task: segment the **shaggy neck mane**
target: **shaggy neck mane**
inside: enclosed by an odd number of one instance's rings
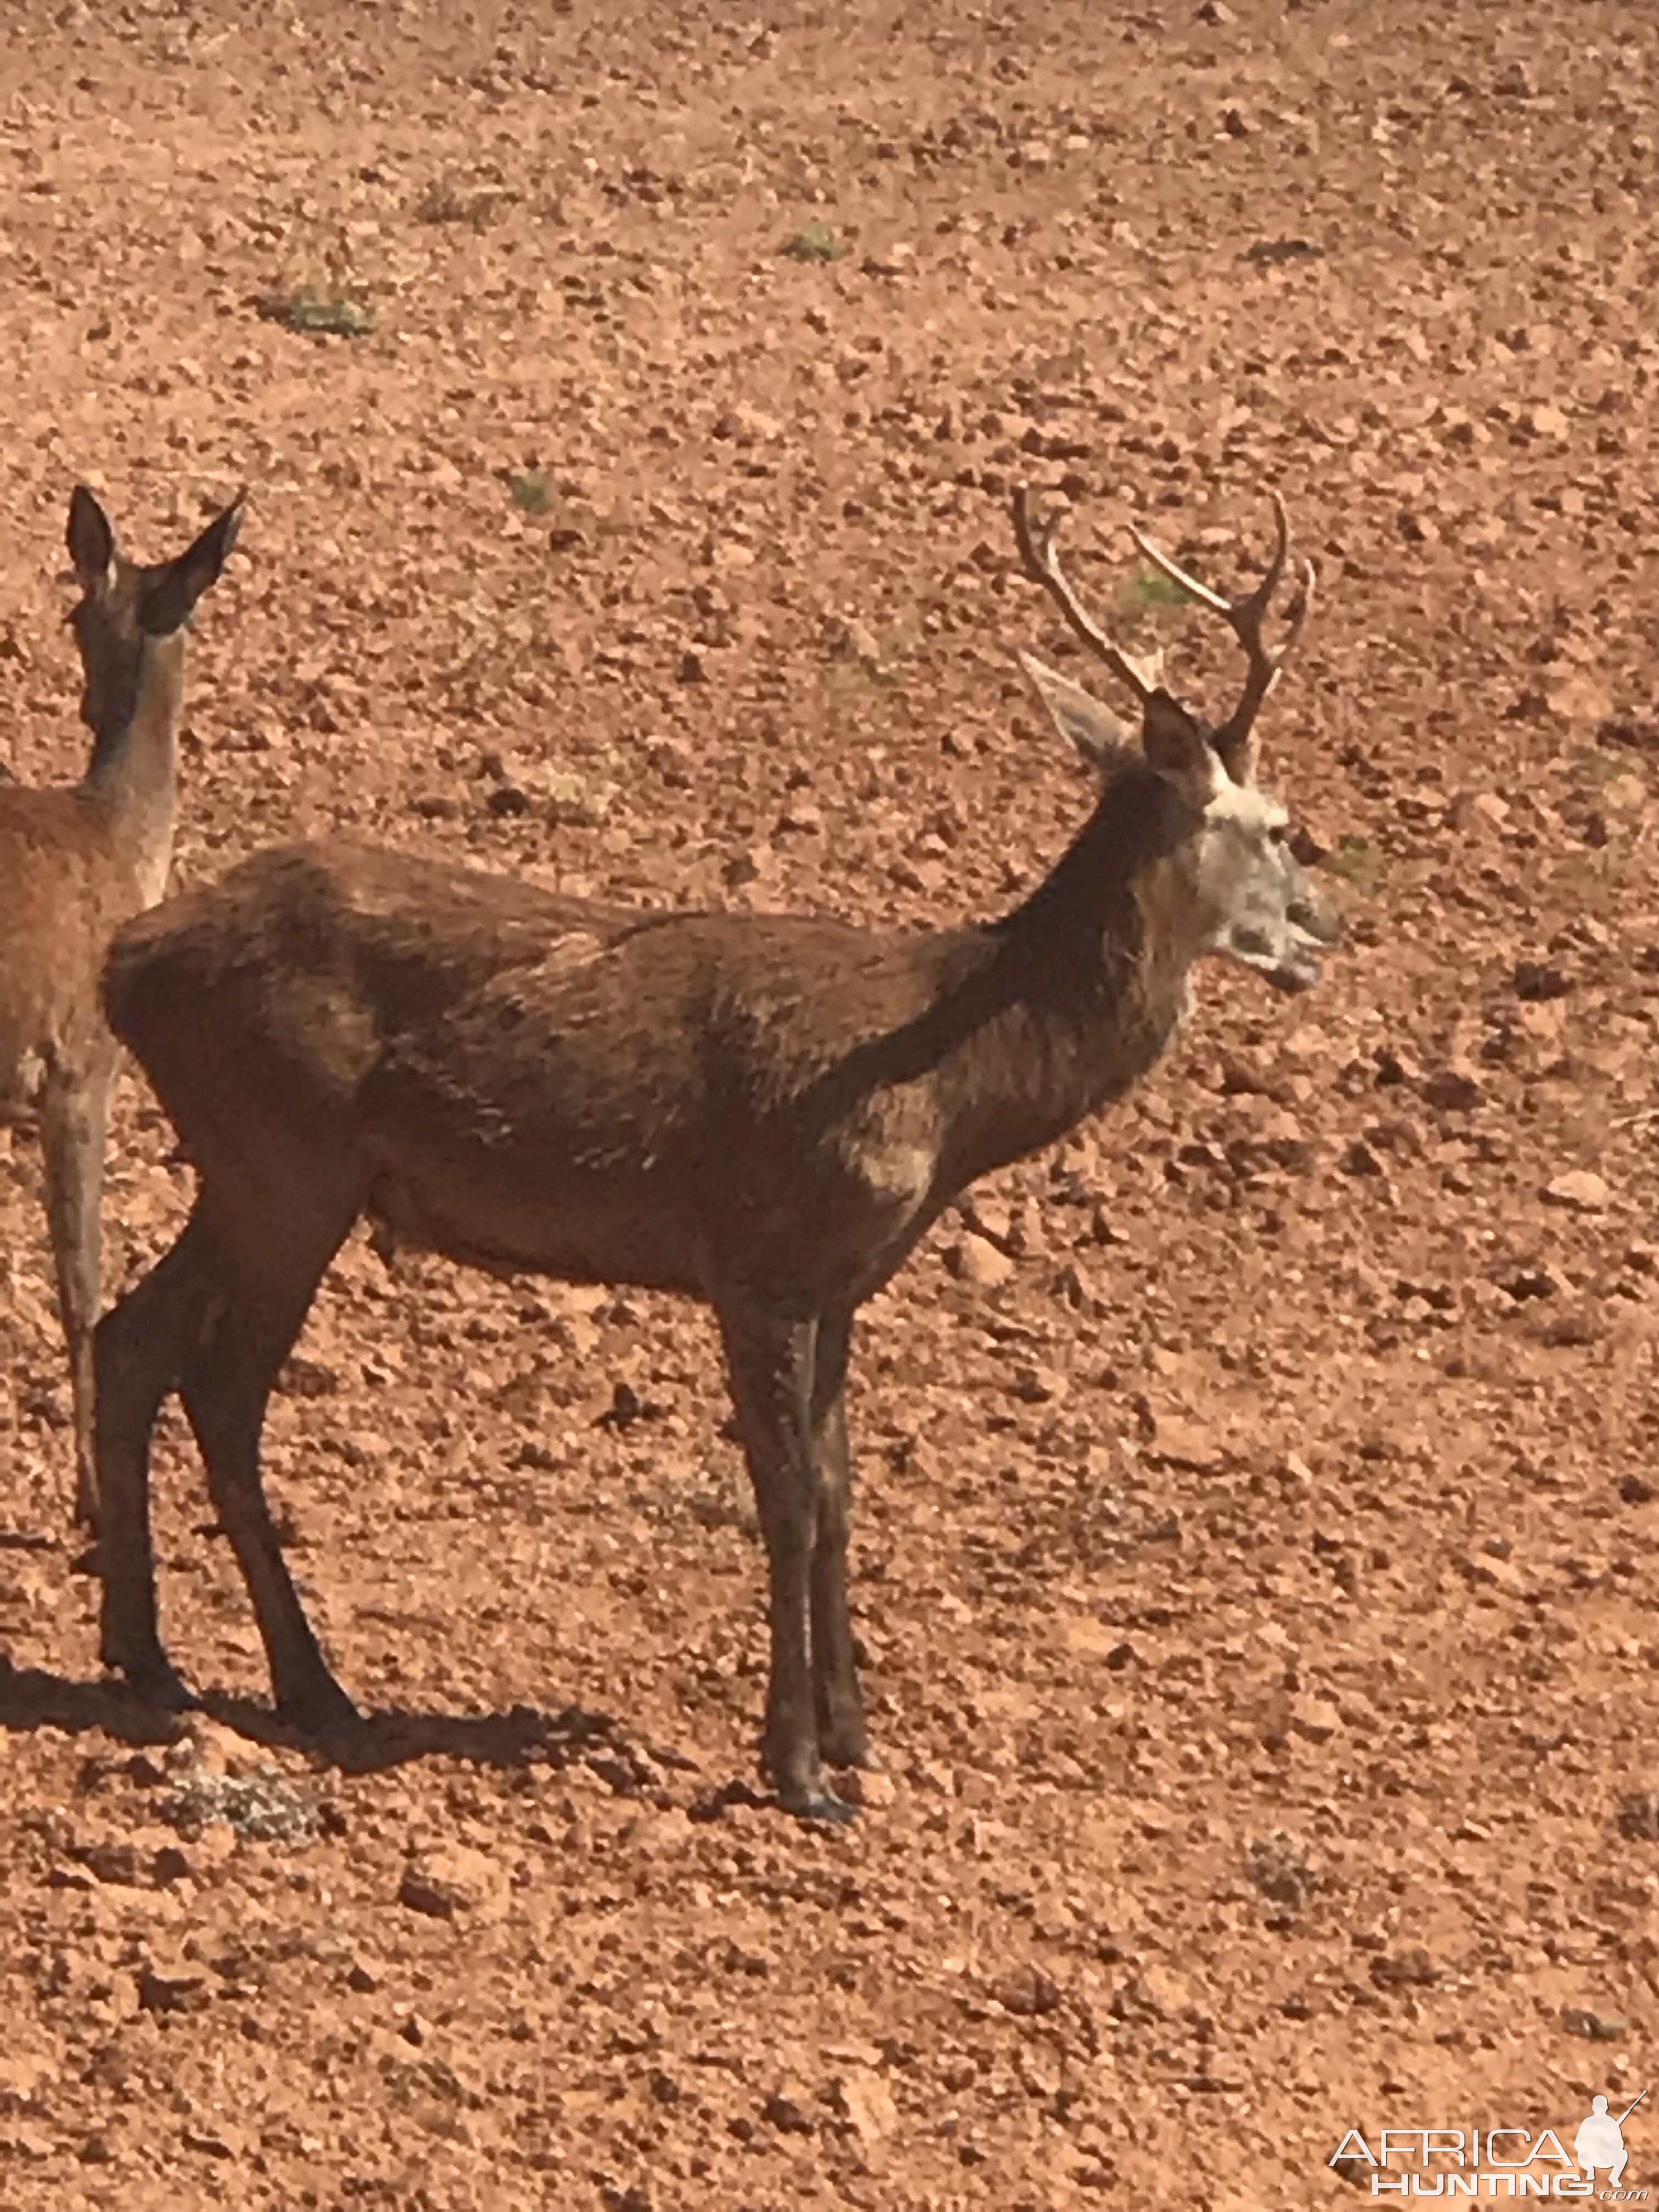
[[[957,1185],[1049,1143],[1133,1084],[1164,1051],[1184,1013],[1188,949],[1154,943],[1137,893],[1137,878],[1191,835],[1192,816],[1167,781],[1143,763],[1131,763],[1109,781],[1095,811],[1053,871],[1023,904],[994,924],[940,934],[940,996],[919,1019],[847,1054],[824,1080],[843,1111],[875,1084],[933,1080],[939,1087],[942,1124],[950,1133],[946,1180]]]

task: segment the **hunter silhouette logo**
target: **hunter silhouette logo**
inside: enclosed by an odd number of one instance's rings
[[[1372,2196],[1568,2198],[1621,2203],[1645,2203],[1651,2195],[1648,2188],[1622,2185],[1629,2156],[1623,2128],[1650,2093],[1644,2088],[1614,2118],[1606,2095],[1596,2095],[1567,2148],[1557,2130],[1506,2127],[1382,2129],[1370,2141],[1358,2127],[1349,2130],[1328,2163],[1356,2181],[1368,2180]]]
[[[1596,2169],[1607,2168],[1608,2185],[1616,2188],[1620,2181],[1629,2156],[1623,2140],[1623,2124],[1648,2094],[1644,2088],[1616,2120],[1608,2114],[1608,2101],[1605,2094],[1594,2097],[1591,2113],[1582,2123],[1574,2139],[1574,2154],[1586,2176],[1592,2176]]]

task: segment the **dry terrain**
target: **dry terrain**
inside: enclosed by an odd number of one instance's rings
[[[1659,2076],[1659,1533],[1656,1036],[1659,1018],[1659,58],[1648,0],[1070,0],[984,6],[453,0],[11,0],[0,20],[0,767],[39,781],[79,772],[62,521],[84,477],[143,555],[171,550],[244,479],[253,488],[241,549],[197,625],[178,867],[198,880],[267,841],[337,827],[608,896],[933,922],[1011,904],[1083,818],[1088,788],[1020,687],[1016,647],[1083,668],[1012,563],[1006,495],[1021,477],[1070,500],[1073,574],[1202,699],[1228,700],[1237,673],[1211,624],[1139,583],[1123,526],[1137,518],[1221,581],[1261,558],[1272,483],[1322,580],[1304,652],[1263,720],[1269,768],[1340,881],[1351,945],[1300,1001],[1212,972],[1182,1046],[1126,1108],[978,1192],[866,1314],[855,1365],[856,1607],[887,1781],[849,1832],[817,1833],[767,1808],[754,1783],[764,1655],[762,1556],[705,1318],[670,1304],[342,1255],[272,1408],[267,1457],[297,1572],[344,1680],[381,1717],[353,1766],[325,1764],[272,1727],[252,1624],[177,1413],[164,1416],[157,1501],[167,1632],[209,1709],[173,1729],[104,1682],[70,1527],[70,1407],[31,1142],[0,1172],[0,2203],[5,2212],[799,2210],[1067,2212],[1103,2201],[1227,2211],[1352,2202],[1327,2161],[1351,2126],[1574,2127]],[[126,1079],[107,1192],[112,1291],[162,1248],[191,1188],[154,1103]],[[1659,2187],[1659,2106],[1632,2118],[1626,2188]]]

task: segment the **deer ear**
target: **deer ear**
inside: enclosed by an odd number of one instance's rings
[[[117,550],[113,529],[95,495],[84,485],[77,484],[71,494],[66,534],[67,549],[83,590],[88,593],[104,589],[109,582]]]
[[[1161,690],[1155,691],[1146,707],[1141,743],[1148,763],[1201,811],[1215,799],[1226,779],[1224,770],[1206,730],[1168,693]]]
[[[1119,718],[1084,690],[1028,652],[1016,653],[1021,668],[1060,733],[1070,740],[1085,757],[1103,772],[1109,771],[1132,756],[1130,732]]]
[[[237,539],[247,494],[245,489],[185,551],[160,571],[148,593],[141,618],[143,629],[152,635],[167,635],[187,621],[198,599],[216,581]]]

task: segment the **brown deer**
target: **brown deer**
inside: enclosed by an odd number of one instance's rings
[[[108,1102],[119,1054],[100,1009],[99,972],[115,927],[166,893],[174,836],[177,740],[184,690],[186,630],[193,606],[219,575],[240,526],[241,495],[173,561],[146,567],[125,559],[95,495],[80,485],[71,494],[66,540],[82,594],[70,615],[83,670],[82,717],[94,736],[90,763],[76,786],[41,789],[9,782],[0,790],[0,1123],[36,1116],[43,1149],[47,1215],[70,1369],[76,1461],[76,1516],[96,1523],[93,1332],[100,1303],[100,1205]]]
[[[267,1398],[334,1253],[361,1215],[384,1237],[487,1269],[681,1292],[714,1308],[769,1560],[771,1668],[762,1755],[783,1806],[805,1815],[848,1817],[823,1770],[868,1760],[847,1595],[850,1468],[842,1395],[854,1313],[896,1271],[939,1212],[979,1176],[1051,1143],[1144,1075],[1176,1033],[1199,956],[1227,953],[1290,989],[1310,983],[1340,926],[1287,844],[1285,808],[1255,785],[1253,722],[1279,672],[1261,625],[1285,562],[1285,525],[1261,586],[1236,603],[1179,580],[1231,623],[1249,656],[1244,693],[1226,722],[1210,729],[1089,623],[1020,495],[1015,517],[1025,567],[1140,702],[1139,745],[1080,688],[1028,657],[1023,665],[1056,723],[1101,769],[1100,800],[1070,848],[1023,905],[994,921],[904,933],[802,916],[620,910],[446,864],[331,842],[268,851],[125,927],[105,969],[107,1017],[163,1100],[200,1182],[179,1241],[100,1324],[97,1360],[104,1659],[148,1695],[187,1699],[158,1639],[148,1502],[149,1434],[166,1393],[179,1391],[258,1618],[280,1712],[308,1730],[351,1725],[356,1711],[319,1649],[289,1575],[263,1494],[259,1445]]]

